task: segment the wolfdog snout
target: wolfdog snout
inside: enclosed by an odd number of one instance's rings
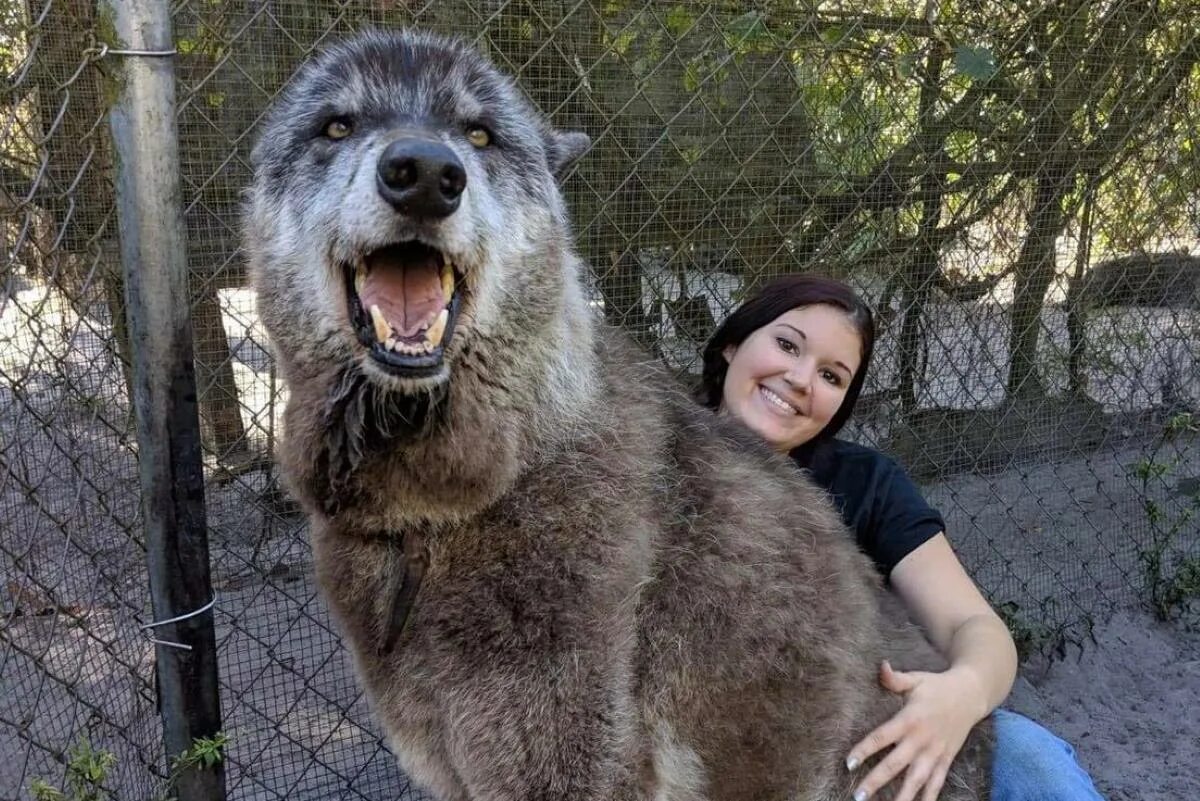
[[[430,140],[406,136],[391,142],[381,154],[377,168],[377,185],[380,196],[399,212],[413,217],[440,218],[448,216],[457,209],[467,181],[466,171],[456,154],[446,145]]]

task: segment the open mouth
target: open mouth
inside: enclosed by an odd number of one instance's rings
[[[393,375],[416,378],[434,375],[440,370],[445,350],[451,339],[461,303],[461,278],[450,258],[436,249],[414,240],[390,245],[371,251],[344,266],[350,320],[359,339],[377,365]]]
[[[760,385],[759,391],[763,399],[782,414],[789,415],[796,415],[800,414],[799,410],[779,395],[765,386]]]

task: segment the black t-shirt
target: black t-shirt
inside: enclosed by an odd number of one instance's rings
[[[919,546],[945,529],[945,523],[939,512],[929,505],[911,479],[894,461],[876,450],[846,441],[835,439],[819,449],[808,468],[813,481],[828,492],[846,523],[856,535],[858,545],[875,563],[885,579],[900,561]]]

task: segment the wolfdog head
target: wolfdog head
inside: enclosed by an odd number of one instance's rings
[[[537,352],[555,319],[581,301],[576,263],[567,241],[563,202],[554,178],[589,145],[585,134],[555,132],[511,83],[473,49],[458,41],[421,33],[370,31],[333,46],[303,66],[269,112],[252,155],[256,174],[248,199],[245,240],[263,317],[286,373],[312,377],[332,366],[352,366],[378,390],[409,396],[442,392],[465,354],[485,341],[503,340],[511,346],[495,357],[521,361],[523,350]]]
[[[511,83],[472,48],[459,41],[421,33],[369,31],[332,46],[303,65],[267,114],[253,153],[254,175],[244,214],[244,242],[262,316],[291,394],[285,415],[289,433],[280,457],[302,497],[329,510],[383,494],[397,515],[451,515],[484,505],[510,484],[532,453],[570,428],[588,398],[595,373],[594,328],[556,177],[590,144],[585,134],[556,132]]]

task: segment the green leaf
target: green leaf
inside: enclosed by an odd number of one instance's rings
[[[749,46],[756,40],[769,37],[769,32],[763,14],[757,11],[750,11],[730,21],[726,27],[726,37],[731,46],[737,48]]]
[[[956,47],[954,65],[957,72],[976,81],[984,81],[992,77],[998,70],[996,58],[990,49],[985,46],[972,46],[963,44]]]
[[[64,801],[65,797],[62,792],[42,779],[38,778],[33,780],[29,787],[30,793],[32,794],[34,801]]]
[[[1176,434],[1187,431],[1193,431],[1197,430],[1197,422],[1194,416],[1188,412],[1181,412],[1168,419],[1165,428],[1167,433],[1172,434]]]
[[[637,32],[632,30],[624,30],[613,40],[612,49],[621,56],[625,55],[629,48],[637,38]]]
[[[703,77],[703,66],[699,59],[694,59],[687,64],[682,78],[685,91],[693,95],[699,88]]]
[[[694,24],[694,17],[688,9],[681,5],[677,5],[669,9],[666,15],[665,23],[669,32],[676,38],[680,37],[688,31]]]
[[[849,34],[849,30],[845,26],[837,25],[832,25],[822,28],[820,35],[821,41],[830,47],[835,48],[840,45]]]

